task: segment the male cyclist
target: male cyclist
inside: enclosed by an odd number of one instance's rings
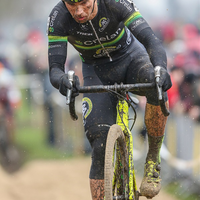
[[[79,53],[82,60],[82,68],[84,83],[85,86],[92,85],[122,83],[145,83],[154,81],[154,69],[157,65],[161,67],[161,76],[159,84],[166,92],[171,86],[171,82],[170,77],[167,71],[167,63],[166,54],[160,42],[131,0],[62,0],[53,9],[49,17],[48,29],[49,47],[49,66],[50,80],[53,86],[58,89],[62,95],[66,96],[67,89],[71,88],[68,78],[64,70],[67,52],[67,43],[70,42]],[[116,117],[116,108],[117,98],[108,93],[101,94],[85,94],[83,100],[83,118],[85,131],[92,148],[92,162],[90,172],[90,183],[92,198],[94,200],[100,200],[104,198],[104,158],[106,138],[110,126],[115,123]],[[148,133],[149,149],[146,159],[144,173],[144,177],[140,189],[141,194],[150,198],[158,194],[161,186],[160,171],[160,157],[159,153],[164,136],[165,125],[167,119],[162,113],[158,103],[156,90],[144,92],[139,92],[138,95],[146,96],[147,100],[145,117],[145,121]],[[77,94],[79,87],[79,81],[77,75],[75,77],[73,88]],[[168,99],[165,91],[165,98],[166,104],[168,107]]]

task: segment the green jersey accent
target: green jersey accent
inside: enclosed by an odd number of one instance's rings
[[[59,36],[50,36],[49,34],[48,38],[49,42],[68,42],[68,38],[66,35],[65,37]]]
[[[142,18],[142,14],[141,16],[140,12],[134,12],[124,23],[128,28],[129,24],[130,24],[134,21],[139,18]]]

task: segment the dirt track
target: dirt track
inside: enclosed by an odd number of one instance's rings
[[[90,164],[90,158],[78,158],[65,161],[33,161],[27,164],[19,171],[11,175],[6,173],[0,168],[0,199],[3,200],[91,200],[88,176]],[[176,199],[162,192],[153,200],[176,200]],[[141,198],[141,200],[145,200],[147,198]]]

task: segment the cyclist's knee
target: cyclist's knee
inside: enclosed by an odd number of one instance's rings
[[[109,126],[104,126],[100,127],[98,126],[94,127],[89,128],[86,134],[87,137],[91,145],[92,149],[92,163],[90,171],[90,179],[103,179],[104,177],[104,166],[105,150],[107,135],[109,128]]]
[[[85,126],[85,130],[86,136],[90,143],[91,147],[93,147],[93,145],[94,141],[98,138],[103,138],[101,137],[105,138],[103,137],[107,138],[107,134],[109,129],[111,125],[105,124],[95,124],[97,125],[89,126]]]
[[[138,82],[143,83],[151,83],[155,81],[155,74],[153,66],[149,63],[150,64],[147,64],[141,67],[139,71],[138,70],[138,74],[137,76]]]

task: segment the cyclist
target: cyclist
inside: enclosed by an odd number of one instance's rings
[[[122,83],[144,83],[154,81],[154,69],[157,65],[161,67],[161,76],[159,84],[166,92],[171,86],[171,80],[167,70],[167,63],[166,54],[159,39],[155,35],[150,27],[131,0],[62,0],[55,6],[50,14],[48,22],[49,55],[49,66],[50,80],[53,86],[59,90],[62,95],[66,96],[67,89],[71,88],[69,81],[64,69],[67,53],[67,42],[71,43],[78,52],[82,60],[82,71],[85,86],[92,85]],[[83,119],[85,131],[92,148],[92,162],[90,172],[90,187],[93,200],[103,199],[104,193],[104,158],[106,138],[110,126],[116,122],[116,108],[117,98],[108,93],[100,94],[84,94],[83,103]],[[146,159],[144,173],[144,177],[140,187],[141,194],[150,198],[158,194],[161,188],[160,169],[160,150],[164,136],[165,125],[167,118],[162,113],[158,103],[156,90],[142,92],[138,92],[138,95],[146,96],[147,100],[145,117],[145,121],[148,133],[149,149]],[[79,79],[75,75],[73,87],[76,96],[79,88]],[[165,96],[166,105],[168,106],[167,92]]]

